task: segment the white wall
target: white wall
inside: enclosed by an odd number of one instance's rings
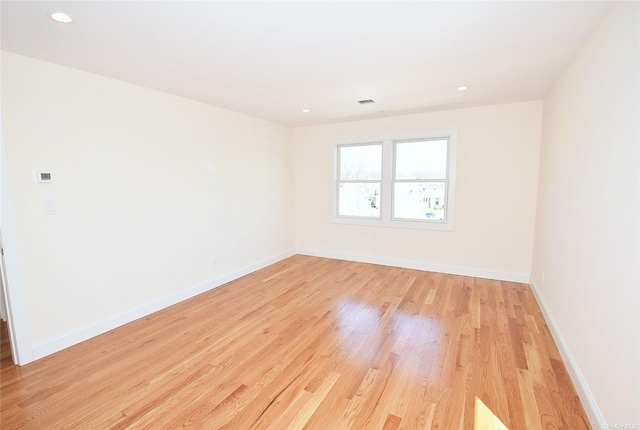
[[[528,281],[532,253],[542,109],[542,102],[530,102],[393,117],[294,129],[295,159],[296,237],[298,249],[318,255],[333,255],[372,261],[469,274]],[[333,154],[332,140],[400,133],[432,131],[445,129],[458,129],[457,164],[454,231],[441,231],[357,226],[331,223],[331,201]]]
[[[640,271],[640,164],[640,63],[640,5],[636,2],[623,2],[614,9],[544,100],[543,132],[538,203],[532,277],[536,290],[552,318],[591,393],[586,393],[600,408],[608,425],[640,424],[640,359],[639,348],[640,334],[639,303]],[[603,427],[603,417],[596,417]]]
[[[1,270],[3,293],[6,307],[7,327],[9,332],[13,361],[20,364],[27,363],[33,360],[33,351],[26,311],[26,302],[22,282],[22,278],[17,249],[17,240],[15,234],[13,209],[12,204],[11,188],[9,183],[2,111],[0,110],[0,231],[0,239],[4,252]]]
[[[247,116],[145,88],[10,53],[2,53],[2,103],[9,178],[11,182],[17,244],[30,331],[34,345],[77,331],[156,300],[171,296],[259,262],[275,258],[293,250],[293,182],[291,129]],[[52,169],[55,183],[35,184],[32,179],[33,169]],[[44,215],[45,200],[54,200],[58,209],[56,215]],[[207,171],[208,162],[213,164],[213,173]]]

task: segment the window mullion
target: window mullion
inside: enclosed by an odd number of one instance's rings
[[[392,193],[393,165],[394,161],[393,158],[393,142],[390,140],[384,140],[382,148],[383,152],[382,159],[383,165],[382,165],[381,204],[381,216],[383,220],[390,221],[392,216]]]

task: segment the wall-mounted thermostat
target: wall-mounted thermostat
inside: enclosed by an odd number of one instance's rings
[[[36,182],[41,183],[49,183],[53,182],[53,172],[49,170],[37,170],[39,171],[35,171],[35,178]]]

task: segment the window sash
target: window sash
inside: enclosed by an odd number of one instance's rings
[[[374,181],[370,180],[362,181],[352,181],[338,181],[336,188],[336,212],[335,216],[339,218],[348,219],[377,220],[382,220],[382,181]],[[376,201],[378,213],[380,213],[377,216],[373,215],[369,216],[365,215],[356,215],[342,214],[340,203],[341,199],[341,184],[377,184],[379,192],[378,192]],[[372,204],[370,199],[368,204]]]
[[[442,137],[422,138],[406,140],[393,140],[392,172],[391,179],[391,221],[400,221],[415,222],[433,224],[447,224],[448,208],[449,177],[450,171],[450,139],[447,135]],[[428,142],[430,141],[446,141],[446,160],[445,158],[446,173],[444,177],[440,178],[423,178],[397,179],[398,162],[397,149],[399,144],[419,142]],[[437,220],[414,218],[409,218],[396,216],[396,183],[444,183],[444,201],[443,208],[444,212],[442,220]]]
[[[383,161],[383,142],[370,142],[368,143],[364,143],[348,144],[338,145],[337,166],[337,181],[382,181]],[[364,147],[367,146],[380,146],[380,175],[378,178],[370,179],[342,179],[342,161],[343,163],[342,154],[342,149],[347,148],[360,147]]]
[[[364,142],[366,143],[345,144],[337,146],[337,173],[335,193],[335,216],[339,218],[352,219],[375,220],[382,220],[382,212],[381,208],[382,202],[383,162],[383,142]],[[362,147],[364,146],[378,146],[380,151],[380,176],[376,179],[341,179],[343,166],[342,149],[356,147]],[[379,184],[378,189],[380,189],[377,200],[379,215],[375,216],[342,215],[341,212],[342,212],[340,204],[341,198],[340,190],[342,184]]]
[[[426,138],[422,139],[400,140],[393,140],[393,157],[392,161],[393,165],[393,170],[392,181],[416,181],[423,182],[443,180],[448,180],[450,173],[450,139],[447,135],[442,137]],[[446,147],[447,147],[445,163],[446,169],[446,173],[443,177],[431,178],[422,177],[406,179],[397,179],[397,148],[399,144],[425,142],[429,142],[431,141],[447,141]]]
[[[449,185],[448,180],[444,179],[440,180],[439,179],[435,180],[399,180],[393,181],[392,194],[392,210],[391,221],[401,221],[425,223],[431,223],[446,224],[448,212],[448,191]],[[396,184],[401,184],[409,184],[413,183],[417,184],[430,183],[434,183],[443,184],[443,188],[444,192],[443,201],[441,204],[443,212],[443,219],[439,220],[408,217],[396,216]]]

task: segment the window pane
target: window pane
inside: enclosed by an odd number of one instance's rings
[[[394,192],[394,218],[436,221],[441,221],[445,219],[444,215],[445,201],[445,182],[403,182],[401,183],[395,183]]]
[[[339,185],[338,192],[338,216],[372,217],[380,218],[380,183],[344,183]]]
[[[430,141],[407,142],[396,142],[395,175],[396,179],[445,179],[447,171],[447,140],[428,140]]]
[[[376,144],[374,145],[340,146],[340,180],[381,180],[382,152],[382,144]]]

